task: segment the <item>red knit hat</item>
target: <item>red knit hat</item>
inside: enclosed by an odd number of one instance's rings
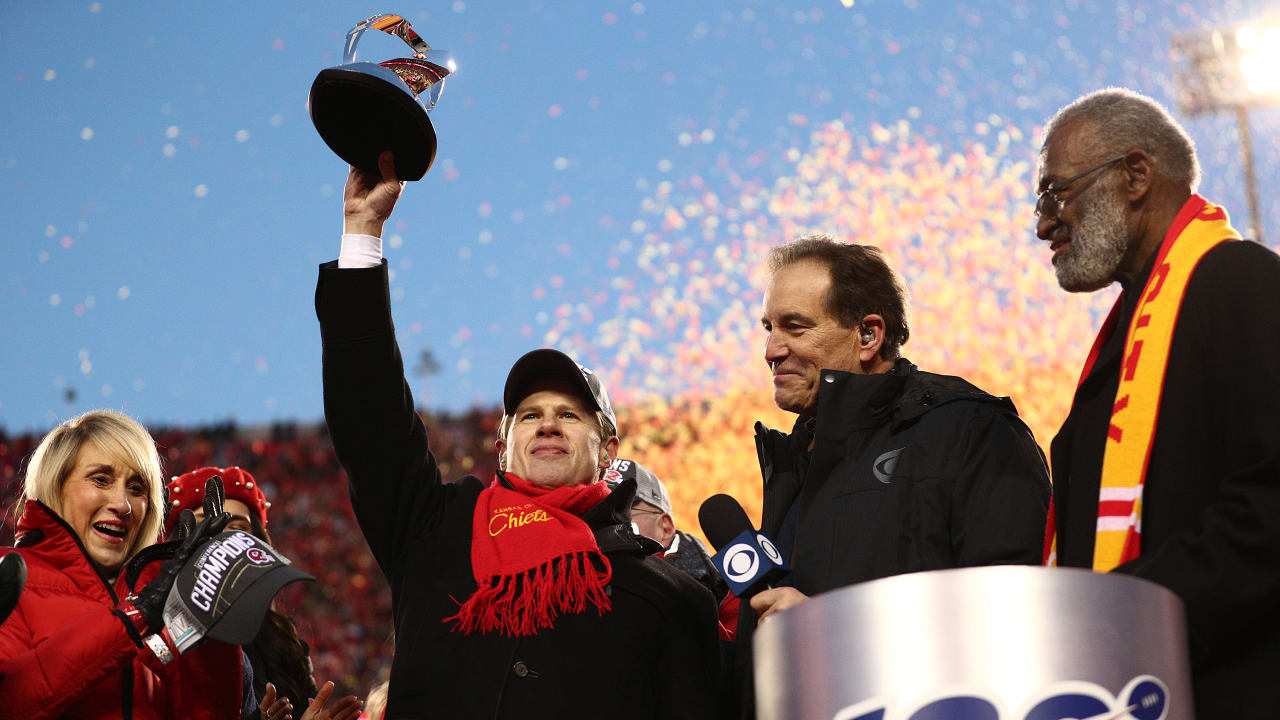
[[[200,508],[203,498],[203,492],[206,481],[214,475],[220,476],[223,482],[226,498],[238,500],[245,503],[252,513],[256,514],[263,527],[267,526],[267,509],[272,504],[267,501],[263,492],[250,473],[238,467],[223,468],[211,467],[203,467],[174,478],[167,484],[172,505],[165,527],[166,536],[172,531],[182,510],[187,509],[196,510]]]

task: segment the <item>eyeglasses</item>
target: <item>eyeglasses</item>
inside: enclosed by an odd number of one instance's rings
[[[1071,184],[1091,174],[1108,167],[1122,160],[1128,156],[1127,152],[1112,159],[1108,160],[1062,182],[1047,188],[1038,195],[1035,207],[1036,217],[1047,216],[1057,218],[1064,208],[1067,202],[1059,197]]]
[[[631,515],[638,514],[650,514],[661,515],[666,514],[660,510],[650,510],[640,509],[633,507],[631,511]]]

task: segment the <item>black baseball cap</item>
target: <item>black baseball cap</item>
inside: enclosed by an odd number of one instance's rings
[[[607,393],[598,376],[589,369],[577,363],[566,354],[554,349],[539,349],[527,353],[517,360],[510,370],[505,386],[503,400],[505,413],[512,413],[523,399],[530,394],[530,388],[538,382],[550,379],[562,380],[579,389],[583,397],[589,401],[594,409],[602,412],[616,429],[617,421]]]
[[[179,652],[183,652],[206,636],[234,645],[247,645],[257,636],[271,602],[279,590],[288,584],[300,580],[314,580],[313,576],[289,566],[291,562],[262,540],[244,531],[232,530],[223,532],[197,548],[179,573],[166,600],[163,616],[167,628]]]

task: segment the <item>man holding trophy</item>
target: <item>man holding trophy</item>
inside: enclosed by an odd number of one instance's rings
[[[344,232],[339,260],[321,265],[315,301],[322,334],[325,413],[337,455],[348,475],[353,509],[364,534],[392,589],[396,639],[385,718],[714,718],[718,657],[715,602],[707,589],[656,557],[660,545],[632,531],[629,512],[637,489],[633,480],[611,491],[601,480],[618,450],[616,418],[603,385],[594,374],[557,350],[534,350],[516,361],[507,378],[498,440],[499,472],[489,486],[472,476],[444,484],[408,387],[390,313],[387,268],[381,253],[381,231],[402,191],[401,169],[429,169],[435,137],[404,140],[393,133],[427,120],[397,121],[365,138],[335,138],[333,129],[358,123],[317,116],[337,108],[372,126],[381,112],[401,112],[403,88],[380,88],[359,77],[345,101],[324,98],[350,78],[322,73],[312,90],[312,116],[329,146],[352,163],[344,194]],[[378,16],[356,28],[373,27],[403,38],[415,48],[415,58],[389,62],[452,69],[452,64],[429,60],[430,48],[397,16]],[[375,169],[368,166],[367,148],[380,146]],[[420,154],[404,158],[385,148],[414,148]],[[424,89],[438,96],[442,75]],[[354,59],[354,43],[349,35],[347,60]],[[344,150],[363,145],[366,154]]]

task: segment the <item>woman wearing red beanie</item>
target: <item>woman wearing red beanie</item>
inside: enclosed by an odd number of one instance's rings
[[[275,697],[285,700],[281,707],[306,708],[309,700],[319,695],[317,685],[313,677],[308,645],[300,638],[293,619],[278,611],[273,602],[258,634],[251,643],[242,647],[253,668],[253,682],[255,694],[263,703],[264,715],[269,714],[267,684],[271,683],[275,689]],[[172,527],[182,509],[192,509],[199,520],[203,489],[207,479],[216,475],[222,478],[226,496],[224,508],[232,517],[226,529],[243,530],[270,544],[274,544],[267,529],[269,503],[262,489],[250,473],[238,467],[203,467],[172,479],[168,485],[172,506],[168,519],[168,528]]]

